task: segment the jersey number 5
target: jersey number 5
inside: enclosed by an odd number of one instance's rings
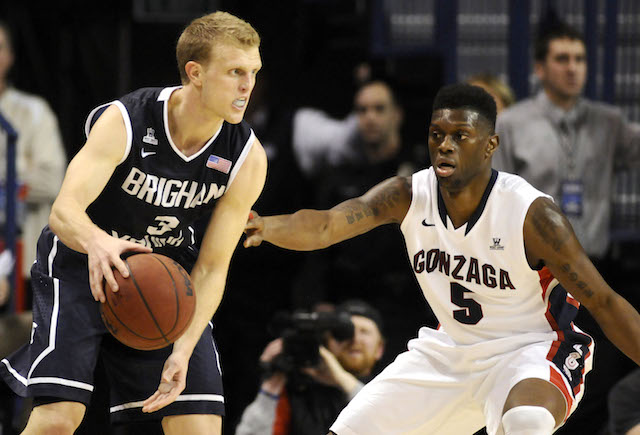
[[[478,323],[483,317],[483,313],[481,305],[473,299],[464,297],[466,292],[473,293],[472,291],[455,282],[450,283],[451,289],[451,302],[463,309],[453,311],[453,315],[454,319],[463,324],[474,325]]]

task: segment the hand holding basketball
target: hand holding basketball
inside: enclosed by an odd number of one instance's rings
[[[150,253],[152,249],[136,243],[109,236],[104,233],[100,233],[89,245],[87,249],[89,273],[89,282],[92,294],[95,300],[104,303],[106,299],[105,298],[103,283],[106,282],[114,291],[118,291],[118,286],[117,281],[114,275],[113,266],[124,278],[128,277],[128,270],[124,262],[120,256],[125,252],[131,252]]]
[[[120,290],[115,292],[108,288],[106,292],[106,302],[100,306],[101,316],[107,328],[113,336],[127,346],[141,350],[150,350],[165,347],[177,340],[189,326],[195,310],[195,295],[189,275],[177,262],[168,257],[157,254],[134,254],[123,261],[130,277],[126,278],[117,270],[113,271]]]

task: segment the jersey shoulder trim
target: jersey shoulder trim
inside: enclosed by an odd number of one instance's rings
[[[157,101],[167,101],[173,92],[177,89],[182,88],[181,84],[180,86],[167,87],[163,89],[162,89],[157,98]]]
[[[401,231],[405,232],[405,230],[408,226],[415,213],[417,213],[416,209],[421,210],[425,208],[430,200],[431,182],[433,176],[435,176],[432,167],[430,167],[414,173],[411,177],[411,202],[408,210],[403,220],[400,225]]]
[[[93,126],[98,119],[110,105],[115,105],[120,110],[126,130],[126,135],[127,137],[124,155],[118,163],[118,166],[127,159],[131,149],[133,136],[131,120],[128,111],[122,102],[118,100],[114,100],[114,101],[101,105],[93,109],[89,114],[85,123],[85,135],[87,139]]]
[[[229,180],[227,184],[227,190],[231,185],[244,162],[252,146],[256,139],[256,137],[252,129],[250,129],[250,133],[249,137],[246,142],[240,155],[235,163],[230,175]]]

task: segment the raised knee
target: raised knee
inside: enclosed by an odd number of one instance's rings
[[[545,408],[540,406],[517,406],[508,410],[502,417],[502,422],[505,435],[551,435],[555,427],[555,420],[551,412]]]

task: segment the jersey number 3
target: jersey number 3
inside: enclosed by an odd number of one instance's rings
[[[466,293],[473,293],[472,291],[455,282],[450,283],[451,289],[451,302],[463,309],[453,311],[453,315],[454,319],[463,324],[474,325],[478,323],[483,317],[483,313],[481,305],[473,299],[464,297]]]

